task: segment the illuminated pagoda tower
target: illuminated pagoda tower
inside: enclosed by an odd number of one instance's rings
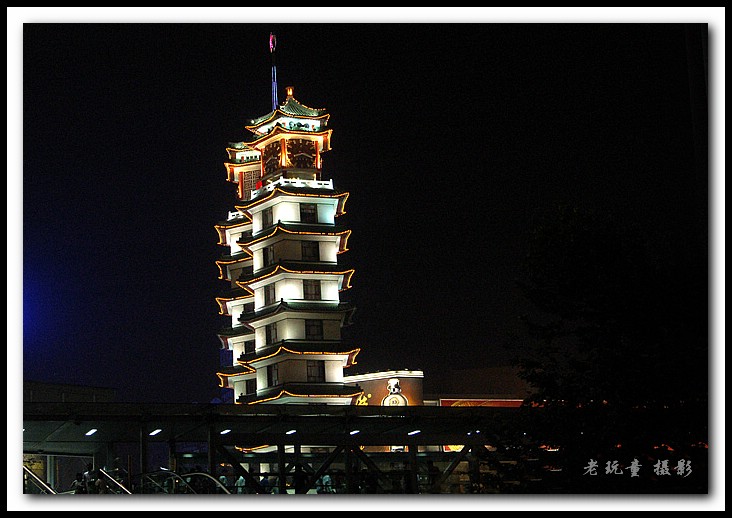
[[[220,244],[228,249],[217,262],[221,278],[229,283],[227,291],[217,298],[221,314],[230,317],[230,325],[220,330],[221,348],[231,352],[222,356],[228,359],[217,373],[222,388],[233,390],[235,402],[241,404],[349,404],[363,392],[356,383],[344,381],[344,368],[354,365],[359,349],[344,347],[340,329],[350,323],[354,309],[348,302],[340,300],[340,293],[349,288],[353,270],[338,265],[339,255],[346,251],[350,231],[336,225],[336,218],[344,213],[348,193],[335,191],[332,179],[322,179],[323,163],[322,154],[330,150],[331,130],[327,128],[329,116],[324,109],[316,109],[303,105],[293,97],[293,87],[287,87],[285,100],[269,113],[252,121],[246,128],[252,135],[250,141],[230,143],[226,162],[227,180],[237,185],[237,201],[227,220],[216,225]]]

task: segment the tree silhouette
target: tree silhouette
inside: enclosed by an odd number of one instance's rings
[[[706,272],[690,271],[688,265],[653,258],[653,249],[637,230],[610,217],[582,211],[575,207],[561,206],[535,226],[526,260],[525,278],[518,283],[537,311],[522,317],[529,336],[516,360],[521,376],[536,389],[532,400],[547,405],[610,405],[620,407],[677,405],[682,401],[705,401],[707,397],[707,365],[708,343],[706,286],[700,283]]]

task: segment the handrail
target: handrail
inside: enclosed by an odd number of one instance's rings
[[[186,473],[180,476],[186,477],[198,475],[201,475],[210,479],[220,488],[227,494],[231,494],[231,492],[218,480],[209,474],[202,472],[195,472],[191,473]]]
[[[26,474],[30,476],[30,478],[39,489],[44,493],[57,494],[57,492],[52,488],[36,474],[26,466],[23,466],[23,469]]]
[[[151,475],[158,474],[163,474],[183,484],[195,494],[196,492],[194,488],[179,474],[173,471],[165,470],[153,471],[155,472],[145,473],[140,475],[141,478],[145,478],[161,489],[167,493],[165,487],[160,484],[153,479]]]
[[[104,470],[99,468],[99,472],[107,478],[107,479],[111,481],[118,486],[121,490],[127,494],[133,494],[128,489],[110,475]]]

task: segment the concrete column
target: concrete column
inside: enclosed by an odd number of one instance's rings
[[[279,475],[278,480],[278,485],[280,494],[286,494],[286,479],[287,475],[286,471],[285,448],[285,444],[277,444],[278,471]]]

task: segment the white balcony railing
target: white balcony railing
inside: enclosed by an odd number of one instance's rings
[[[333,186],[332,179],[325,181],[312,180],[280,177],[280,178],[259,188],[251,191],[251,200],[264,193],[273,191],[278,186],[304,187],[316,189],[327,189],[332,190]]]

